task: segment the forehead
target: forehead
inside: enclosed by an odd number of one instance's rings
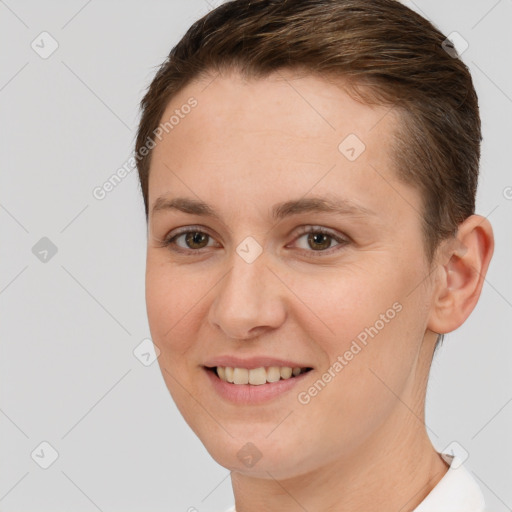
[[[397,182],[391,154],[395,127],[399,121],[396,112],[389,107],[368,106],[355,100],[346,93],[342,86],[312,75],[299,77],[291,72],[283,70],[264,78],[245,80],[236,73],[213,75],[190,84],[172,99],[162,117],[161,123],[179,115],[179,122],[163,135],[153,151],[149,185],[150,210],[158,195],[179,189],[203,197],[217,196],[219,206],[224,200],[233,203],[236,197],[264,204],[271,199],[282,200],[304,195],[314,188],[315,193],[340,191],[340,195],[349,196],[372,209],[385,209],[390,206],[388,197],[397,195],[396,187],[406,186]],[[195,108],[184,108],[192,99],[196,102]]]
[[[217,141],[236,132],[240,135],[265,130],[269,139],[278,140],[284,138],[317,138],[328,144],[335,143],[344,135],[354,133],[369,141],[371,132],[375,130],[373,138],[381,139],[385,133],[390,140],[398,119],[395,111],[389,107],[368,105],[355,100],[346,91],[345,81],[327,81],[316,75],[298,75],[289,70],[280,70],[262,78],[246,79],[233,70],[221,75],[209,75],[188,85],[173,98],[162,117],[162,123],[193,96],[198,104],[189,116],[209,130],[199,135],[191,123],[183,123],[173,131],[174,136],[181,132],[188,137],[195,137],[205,143],[214,131]]]

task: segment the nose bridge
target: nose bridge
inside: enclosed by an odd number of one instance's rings
[[[280,297],[279,286],[275,277],[267,267],[268,259],[259,244],[253,239],[246,239],[236,247],[229,260],[230,270],[221,282],[210,310],[210,321],[222,329],[228,337],[237,338],[247,337],[249,332],[255,328],[262,327],[278,327],[284,318],[284,306]]]
[[[265,300],[270,292],[268,285],[268,277],[269,271],[266,266],[268,260],[262,252],[256,256],[252,248],[247,249],[243,244],[240,244],[233,253],[230,259],[231,270],[228,274],[225,282],[221,289],[221,299],[225,301],[227,305],[234,305],[238,311],[247,311],[255,310],[261,302]]]

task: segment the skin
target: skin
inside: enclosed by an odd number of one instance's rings
[[[237,511],[352,511],[413,510],[446,473],[448,466],[432,446],[424,420],[425,391],[437,333],[451,332],[462,324],[476,305],[493,250],[493,231],[487,219],[474,214],[461,225],[456,239],[442,244],[431,267],[426,262],[421,229],[421,198],[417,190],[397,180],[389,154],[393,131],[399,120],[389,107],[370,107],[352,99],[339,85],[283,70],[264,79],[246,81],[233,72],[189,84],[168,105],[163,121],[193,95],[199,103],[153,150],[150,174],[146,292],[147,312],[153,340],[160,350],[159,364],[167,386],[182,415],[216,461],[230,470]],[[299,360],[314,368],[299,387],[263,405],[232,405],[214,392],[202,366],[211,357],[226,354],[241,356],[266,355]],[[327,194],[348,198],[377,214],[369,215],[305,212],[275,222],[270,216],[272,206],[283,201]],[[296,394],[309,388],[350,346],[353,340],[398,301],[402,308],[307,405],[299,403]],[[159,196],[201,199],[215,209],[221,220],[174,210],[150,211]],[[184,235],[165,248],[161,241],[185,225],[210,235],[204,244],[188,246]],[[367,145],[365,151],[352,163],[338,149],[338,144],[351,132]],[[324,251],[321,237],[308,243],[308,235],[299,233],[300,226],[322,227],[350,241],[341,245],[328,236]],[[236,253],[237,245],[251,235],[264,250],[250,265]],[[250,468],[236,455],[250,441],[263,456]]]

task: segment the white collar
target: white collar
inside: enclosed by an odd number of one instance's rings
[[[477,482],[467,469],[463,466],[463,460],[456,455],[445,453],[440,454],[446,462],[450,464],[448,471],[421,503],[412,512],[485,512],[485,501],[481,490]]]

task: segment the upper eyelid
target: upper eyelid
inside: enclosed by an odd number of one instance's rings
[[[352,239],[344,233],[339,233],[332,228],[328,228],[324,226],[313,224],[306,224],[292,230],[293,231],[299,230],[293,241],[295,241],[299,238],[311,232],[322,232],[327,235],[332,237],[334,239],[341,239],[336,241],[338,245],[344,242],[349,243]],[[173,229],[170,234],[166,235],[163,240],[164,243],[170,244],[170,241],[188,233],[193,232],[200,232],[206,234],[212,238],[217,238],[211,234],[208,227],[197,225],[189,225]],[[199,250],[181,248],[179,249],[195,252],[201,251]],[[335,247],[332,247],[324,251],[311,251],[314,252],[325,252]]]
[[[194,231],[201,232],[214,236],[210,234],[212,230],[206,226],[196,225],[186,225],[174,229],[169,232],[169,234],[165,235],[164,240],[172,238],[179,235]],[[334,236],[338,236],[342,237],[349,238],[345,233],[340,233],[335,229],[316,224],[304,224],[297,227],[290,231],[290,233],[298,230],[301,234],[305,234],[308,230],[311,231],[315,230],[329,232],[326,234],[331,234]]]
[[[167,241],[184,234],[191,232],[201,232],[206,234],[213,238],[217,236],[212,235],[210,230],[204,226],[196,225],[187,226],[183,226],[178,228],[173,229],[172,231],[163,238],[163,241]]]

